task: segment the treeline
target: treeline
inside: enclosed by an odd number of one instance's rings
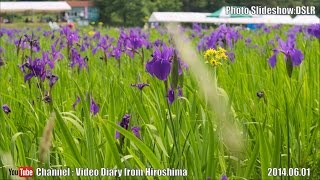
[[[144,24],[148,19],[152,13],[156,11],[177,12],[213,12],[217,10],[223,6],[248,6],[246,7],[255,6],[264,6],[273,7],[277,6],[284,7],[307,6],[316,6],[316,13],[320,18],[320,0],[91,0],[94,2],[100,13],[100,21],[106,23],[110,25],[129,26],[140,26]],[[45,0],[31,0],[34,1],[47,1]],[[31,1],[29,0],[16,0],[19,1]],[[17,1],[15,0],[4,0],[7,1]]]
[[[100,21],[111,25],[134,26],[139,26],[143,25],[147,21],[150,16],[152,12],[157,11],[176,12],[213,12],[217,10],[223,6],[231,5],[238,6],[246,6],[248,7],[257,5],[260,6],[264,6],[273,7],[277,6],[284,7],[307,6],[316,6],[316,12],[319,17],[320,4],[320,0],[255,0],[256,1],[248,0],[94,0],[95,4],[99,8],[100,16]]]

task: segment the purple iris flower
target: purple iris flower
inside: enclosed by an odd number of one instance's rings
[[[59,51],[57,51],[52,45],[51,47],[51,53],[53,61],[58,60],[64,59],[63,58],[63,54]]]
[[[13,39],[15,35],[17,32],[17,30],[15,29],[8,29],[7,28],[6,33],[10,39]]]
[[[140,139],[141,135],[140,137],[140,127],[135,126],[131,128],[131,131],[134,133],[136,137]]]
[[[281,24],[276,24],[271,27],[274,29],[280,29],[281,28]]]
[[[53,69],[55,64],[55,62],[50,60],[49,55],[49,53],[44,51],[42,53],[42,59],[41,60],[45,62],[48,66],[49,65],[50,68]]]
[[[29,80],[33,77],[37,77],[42,81],[44,81],[46,77],[46,62],[42,60],[39,58],[34,58],[36,59],[32,61],[30,57],[29,57],[27,62],[20,67],[21,71],[25,74],[24,79],[25,82]],[[27,73],[27,68],[30,71],[28,72]]]
[[[202,34],[202,28],[200,24],[198,23],[193,23],[192,26],[193,34],[192,32],[193,37],[197,37],[196,36],[200,37]]]
[[[302,26],[295,25],[297,26],[294,26],[291,28],[286,32],[288,38],[288,42],[289,40],[295,43],[296,39],[296,37],[297,33],[302,32]]]
[[[61,59],[59,60],[63,59],[63,54],[60,52],[63,47],[63,44],[60,43],[58,48],[57,46],[59,41],[62,42],[60,38],[57,38],[50,47],[51,47],[51,50],[52,60],[55,61],[59,59]]]
[[[249,45],[251,42],[251,40],[248,36],[245,41],[246,45]]]
[[[73,47],[72,46],[74,43],[79,41],[79,39],[78,32],[76,31],[72,31],[72,30],[69,26],[65,26],[61,28],[60,34],[61,36],[65,36],[66,40],[67,38],[67,43],[69,47]]]
[[[100,108],[98,104],[96,104],[96,102],[92,99],[94,98],[91,98],[90,103],[90,112],[94,115],[95,115],[99,112]]]
[[[171,64],[174,53],[174,49],[170,47],[168,47],[164,44],[162,47],[161,51],[160,48],[155,48],[155,50],[153,53],[153,57],[151,61],[147,62],[146,66],[146,70],[153,76],[156,76],[159,80],[166,81],[169,74],[170,74],[171,68]]]
[[[40,60],[40,58],[36,58],[33,60],[29,57],[28,56],[27,62],[20,66],[21,71],[23,72],[25,76],[24,79],[25,82],[29,80],[33,77],[37,77],[42,81],[44,81],[46,77],[51,75],[46,72],[50,72],[50,70],[47,70],[47,67],[51,69],[55,68],[54,67],[54,61],[50,60],[49,55],[50,54],[46,52],[42,52],[42,56]]]
[[[82,43],[80,49],[81,52],[84,52],[86,50],[86,46],[85,43]]]
[[[125,114],[123,117],[121,123],[120,121],[120,126],[124,128],[124,129],[128,129],[129,125],[129,121],[131,117],[130,114]]]
[[[85,58],[81,57],[80,53],[78,52],[76,48],[72,48],[71,51],[71,62],[70,66],[73,68],[76,65],[78,65],[79,69],[81,69],[85,67],[87,67],[86,60],[87,60],[86,56]]]
[[[100,39],[100,37],[101,35],[99,31],[96,31],[92,38],[95,39]]]
[[[145,39],[144,44],[146,48],[147,49],[151,49],[153,46],[152,42],[151,42],[147,40],[146,41]]]
[[[149,84],[143,83],[139,83],[137,84],[131,84],[132,87],[136,87],[141,90],[145,87],[150,85]]]
[[[206,44],[207,38],[206,40],[207,36],[205,36],[205,37],[200,39],[197,46],[197,50],[199,51],[203,50],[207,47]]]
[[[231,61],[234,62],[235,60],[235,54],[232,52],[226,52],[226,54]]]
[[[269,33],[270,33],[270,28],[269,28],[266,26],[263,28],[264,32]]]
[[[176,90],[171,87],[168,91],[167,95],[167,99],[170,105],[173,103],[176,98]],[[183,92],[181,87],[179,86],[177,86],[178,94],[177,93],[178,97],[182,97],[183,96]]]
[[[291,62],[293,66],[297,66],[301,64],[301,63],[304,58],[304,56],[301,51],[295,48],[295,42],[291,39],[288,38],[286,42],[283,42],[280,38],[278,42],[279,46],[278,49],[274,49],[274,53],[269,59],[269,63],[272,68],[276,65],[276,58],[277,56],[280,52],[284,54],[286,58],[286,61],[290,61]]]
[[[86,41],[83,41],[82,45],[81,43],[80,51],[83,52],[88,48],[90,47],[90,42],[89,44],[88,40],[84,40]]]
[[[125,114],[122,119],[122,120],[119,124],[121,127],[127,130],[128,130],[129,125],[129,121],[131,117],[130,114]],[[120,134],[117,130],[116,132],[116,139],[119,139],[120,138]]]
[[[113,47],[112,53],[112,57],[113,55],[115,59],[119,60],[121,56],[122,53],[121,48],[117,47]]]
[[[92,54],[96,54],[97,50],[100,49],[104,49],[104,48],[107,43],[107,41],[105,37],[102,37],[99,41],[97,45],[97,46],[92,49]]]
[[[175,94],[174,89],[170,88],[172,89],[169,89],[167,96],[167,99],[170,105],[171,104],[174,102],[175,98]]]
[[[30,49],[31,44],[32,46],[32,51],[35,52],[39,52],[41,48],[40,47],[39,40],[36,39],[32,36],[26,34],[25,37],[24,41],[27,45],[27,49],[28,48]]]
[[[129,33],[128,40],[129,40],[128,47],[132,49],[132,50],[136,50],[141,48],[143,45],[143,40],[141,36],[140,36],[138,31],[136,31],[133,29],[131,29]]]
[[[106,35],[107,36],[103,36],[102,39],[101,37],[96,47],[93,48],[92,51],[93,54],[96,54],[97,50],[100,50],[98,49],[102,50],[106,53],[111,46],[114,40],[115,39],[111,38],[110,37]]]
[[[7,114],[8,114],[12,111],[11,110],[7,104],[4,104],[2,107],[3,111]]]
[[[58,76],[51,74],[52,75],[47,75],[47,79],[49,79],[49,84],[50,88],[52,88],[54,84],[55,84],[58,79]]]
[[[181,97],[183,96],[183,92],[181,87],[179,86],[177,87],[178,91],[178,96]]]
[[[137,28],[136,30],[141,38],[142,42],[142,45],[148,49],[152,48],[152,44],[149,40],[149,38],[150,34],[145,33],[140,29],[142,28]]]
[[[141,29],[130,29],[128,34],[123,30],[120,31],[120,35],[118,39],[117,46],[121,51],[126,53],[129,57],[133,58],[136,53],[138,53],[138,50],[142,48],[142,47],[151,48],[152,44],[150,43],[148,39],[148,35],[142,32]]]
[[[307,33],[317,38],[320,38],[320,23],[318,24],[313,24],[308,27],[307,28]]]
[[[128,56],[132,58],[134,57],[134,52],[133,54],[134,49],[131,49],[133,48],[128,46],[130,46],[129,37],[124,31],[125,30],[121,30],[120,33],[117,44],[117,50],[121,52],[125,52]]]
[[[115,138],[118,139],[120,138],[120,134],[117,130],[116,133]]]
[[[48,36],[53,34],[53,32],[51,31],[44,31],[43,34],[44,37],[48,37]]]
[[[221,178],[221,180],[228,180],[227,176],[225,175],[224,174]]]
[[[225,26],[227,25],[221,25],[214,31],[209,35],[205,36],[202,38],[200,40],[198,44],[198,50],[205,50],[210,48],[214,48],[215,49],[218,45],[225,48],[228,47],[232,48],[235,42],[236,43],[241,37],[240,33],[235,29],[236,28]]]
[[[40,47],[39,41],[35,39],[31,39],[34,38],[30,35],[25,34],[24,37],[22,37],[18,39],[14,40],[14,43],[17,49],[30,49],[31,47],[31,43],[32,45],[32,51],[35,52],[39,52],[41,48]]]
[[[72,106],[73,108],[74,110],[75,108],[79,103],[81,100],[81,99],[78,95],[77,98],[75,102],[74,102]]]
[[[273,46],[274,46],[274,40],[272,39],[268,41],[268,45],[269,44]]]
[[[159,47],[163,45],[163,41],[159,39],[158,39],[154,41],[154,45],[157,47]]]

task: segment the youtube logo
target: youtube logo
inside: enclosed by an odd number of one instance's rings
[[[34,175],[34,171],[32,167],[28,166],[24,167],[19,167],[18,170],[18,176],[21,177],[32,177]]]
[[[17,176],[26,178],[31,177],[35,176],[34,175],[34,171],[32,167],[28,166],[24,167],[19,167],[17,171],[17,169],[11,169],[10,167],[9,172],[9,174],[12,176]]]

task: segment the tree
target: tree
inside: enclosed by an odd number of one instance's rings
[[[265,6],[272,7],[279,6],[283,7],[308,6],[316,6],[316,14],[319,15],[320,4],[320,0],[288,0],[284,1],[272,0],[267,1],[265,0],[258,0],[254,1],[250,0],[129,0],[95,0],[95,5],[99,8],[101,21],[106,23],[112,25],[120,24],[124,26],[142,26],[146,17],[151,15],[151,13],[155,11],[172,12],[212,12],[217,10],[223,6],[248,6],[246,7],[255,6]]]
[[[143,23],[144,17],[145,17],[147,13],[145,7],[145,0],[129,0],[131,1],[123,0],[96,0],[95,5],[99,8],[100,16],[101,20],[106,23],[109,24],[115,24],[120,23],[124,26],[129,26],[142,25]]]
[[[183,2],[180,0],[156,0],[154,4],[153,9],[157,11],[162,11],[171,12],[180,11],[182,10]]]

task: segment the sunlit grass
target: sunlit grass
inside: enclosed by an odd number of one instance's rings
[[[287,76],[284,57],[279,58],[276,67],[272,70],[267,61],[272,53],[273,47],[267,42],[277,34],[285,38],[284,30],[273,30],[271,34],[241,30],[243,37],[251,36],[252,44],[258,44],[257,48],[246,46],[244,40],[238,41],[234,48],[236,59],[234,63],[226,62],[216,68],[216,75],[213,68],[205,64],[201,54],[197,54],[191,49],[176,42],[177,47],[190,66],[190,70],[184,72],[183,97],[178,98],[170,107],[171,119],[164,90],[164,84],[147,73],[138,56],[132,59],[123,55],[120,70],[116,60],[110,58],[107,65],[99,59],[99,52],[94,57],[90,51],[82,53],[88,56],[89,71],[78,71],[70,68],[66,57],[57,63],[53,71],[59,78],[52,91],[53,109],[42,100],[34,78],[30,85],[23,80],[23,75],[17,66],[21,63],[21,53],[18,58],[14,45],[8,42],[4,35],[0,40],[1,46],[5,50],[3,54],[6,64],[0,68],[0,105],[8,104],[13,111],[8,115],[0,111],[0,168],[0,179],[8,178],[7,166],[17,166],[50,167],[119,168],[142,169],[146,167],[184,169],[188,170],[188,179],[205,179],[209,176],[213,179],[220,179],[222,175],[226,175],[231,179],[255,179],[268,178],[267,168],[289,167],[298,168],[311,168],[311,175],[314,179],[320,176],[319,129],[320,116],[319,107],[320,88],[319,82],[320,64],[320,45],[319,41],[298,36],[298,46],[304,54],[305,58],[301,66],[295,67],[291,79]],[[53,111],[56,115],[50,152],[45,163],[41,163],[39,148],[44,129]],[[130,126],[141,126],[141,139],[136,138],[134,134],[116,125],[126,113],[131,114]],[[90,101],[86,93],[91,94],[100,106],[100,112],[95,116],[90,113]],[[156,30],[151,30],[150,39],[154,40],[158,38],[167,40],[169,35],[161,36]],[[131,87],[132,83],[147,82],[151,85],[144,88],[141,93],[139,89]],[[52,40],[41,36],[40,43],[42,47],[49,48]],[[116,129],[126,138],[123,147],[115,137]],[[118,37],[118,31],[113,29],[109,31],[101,31],[113,37]],[[74,110],[72,106],[78,95],[82,100]],[[152,50],[145,50],[146,61],[150,59]],[[203,69],[210,71],[199,80],[199,76],[204,73]],[[256,97],[258,92],[264,92],[263,98]],[[288,162],[288,151],[291,157]],[[166,179],[170,177],[160,177]]]

